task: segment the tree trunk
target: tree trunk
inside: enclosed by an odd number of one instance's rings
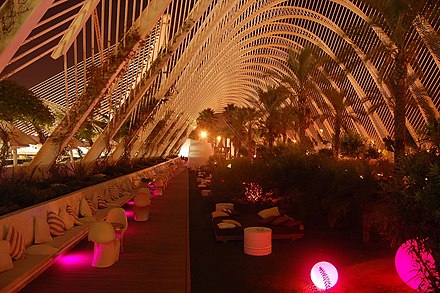
[[[2,141],[2,145],[0,149],[0,173],[6,165],[6,161],[8,153],[9,147],[9,136],[7,131],[0,126],[0,140]]]
[[[307,130],[306,119],[307,119],[304,107],[303,109],[300,109],[299,118],[298,116],[299,124],[299,131],[300,147],[304,149],[306,149],[308,145],[307,146],[306,128]]]
[[[336,117],[335,122],[335,130],[333,146],[334,146],[334,154],[336,158],[339,158],[340,140],[341,127],[341,123],[340,118]],[[338,115],[338,113],[335,114]]]
[[[406,99],[405,95],[408,87],[407,84],[407,64],[406,59],[404,53],[400,52],[396,55],[395,74],[395,89],[394,93],[395,97],[394,120],[394,129],[395,151],[395,156],[394,160],[397,165],[401,164],[402,159],[405,155],[405,147],[406,125],[405,126],[406,118]]]
[[[300,89],[298,105],[299,109],[298,113],[299,131],[300,147],[303,149],[307,149],[308,146],[306,134],[307,124],[307,107],[306,103],[307,101],[307,97],[305,92],[304,89]]]

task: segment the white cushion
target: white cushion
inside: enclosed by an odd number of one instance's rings
[[[274,216],[280,216],[280,211],[279,213],[278,207],[275,207],[271,208],[265,209],[259,212],[258,215],[262,218],[268,218]]]
[[[108,203],[114,201],[111,198],[110,188],[109,187],[105,189],[104,194],[104,200]]]
[[[10,245],[8,241],[4,240],[0,240],[0,272],[2,272],[13,268],[13,264],[12,259],[9,253],[10,249]]]
[[[225,222],[221,222],[216,225],[221,229],[231,229],[237,227],[234,224]]]
[[[44,244],[39,244],[37,245],[33,245],[29,247],[25,250],[25,253],[28,255],[55,255],[58,251],[58,249],[54,247]]]
[[[212,219],[219,217],[227,217],[230,215],[222,211],[215,211],[211,213]]]
[[[49,225],[46,220],[41,218],[42,217],[35,217],[34,220],[34,243],[39,244],[49,242],[53,240],[51,234]]]
[[[241,223],[239,223],[239,222],[232,219],[226,219],[221,221],[224,223],[229,223],[235,225],[237,227],[242,227]]]
[[[92,216],[92,212],[89,205],[84,197],[81,197],[80,204],[79,212],[81,217],[90,217]]]

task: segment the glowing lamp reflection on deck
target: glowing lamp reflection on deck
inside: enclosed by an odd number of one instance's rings
[[[129,218],[133,217],[134,213],[134,211],[132,210],[126,210],[125,213],[127,217],[128,218]]]
[[[422,281],[423,276],[419,263],[420,262],[414,254],[413,251],[417,251],[417,245],[416,241],[412,240],[408,240],[400,246],[396,253],[395,260],[395,266],[398,274],[401,279],[410,287],[415,290],[419,289],[420,284]],[[420,255],[424,263],[426,263],[427,267],[434,268],[434,260],[431,254],[423,250]],[[427,284],[422,286],[423,292],[427,291]]]
[[[311,270],[310,276],[312,281],[317,288],[322,290],[329,289],[336,285],[338,278],[338,273],[336,268],[329,262],[322,261],[315,264]]]
[[[57,262],[58,262],[62,264],[70,266],[75,265],[80,265],[89,264],[91,260],[92,255],[88,253],[69,253],[67,254],[62,256],[58,258],[57,257]]]

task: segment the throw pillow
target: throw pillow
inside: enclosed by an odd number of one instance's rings
[[[226,219],[221,221],[225,223],[230,223],[235,225],[237,227],[242,227],[241,223],[240,223],[237,221],[230,219]]]
[[[107,188],[106,188],[104,192],[104,198],[107,203],[109,203],[113,201],[111,198],[111,194],[110,191],[111,187]]]
[[[10,256],[11,258],[16,260],[20,259],[24,256],[25,246],[25,240],[23,234],[14,226],[9,226],[8,232],[6,238],[7,241],[9,241],[10,247]]]
[[[221,211],[215,211],[211,213],[212,219],[214,219],[218,217],[226,217],[230,216],[226,213]]]
[[[115,187],[118,193],[119,197],[123,197],[125,194],[124,190],[123,190],[121,185],[115,185]]]
[[[64,228],[67,230],[69,230],[73,228],[74,226],[74,218],[70,215],[69,215],[65,209],[60,209],[59,215],[63,220],[64,224]]]
[[[240,214],[235,210],[227,208],[224,208],[221,210],[231,216],[236,216]]]
[[[49,242],[53,240],[51,236],[50,228],[48,224],[45,220],[40,217],[35,217],[34,220],[34,243],[39,244]]]
[[[279,213],[278,207],[273,207],[271,208],[265,209],[259,212],[258,215],[262,218],[268,218],[272,216],[280,216],[280,211]]]
[[[67,205],[66,210],[69,215],[73,217],[74,220],[74,224],[77,225],[83,225],[83,224],[79,219],[77,214],[73,208],[69,205]]]
[[[262,219],[263,220],[259,221],[259,224],[265,225],[270,224],[276,219],[279,217],[277,216],[270,216],[270,217]]]
[[[64,223],[63,219],[54,212],[49,212],[48,215],[48,221],[47,219],[50,228],[50,232],[52,236],[59,236],[64,235]]]
[[[92,216],[92,212],[87,201],[84,197],[81,197],[80,202],[80,204],[79,213],[81,217],[90,217]]]
[[[88,197],[85,197],[86,200],[91,211],[92,215],[96,214],[97,212],[96,206],[95,205],[93,201],[94,200]]]
[[[13,264],[12,259],[9,253],[10,249],[10,245],[8,241],[4,240],[0,240],[0,272],[2,272],[13,268]]]
[[[98,199],[98,209],[102,209],[107,208],[107,203],[104,199],[103,195],[101,194],[99,194],[97,195]]]
[[[221,229],[232,229],[236,227],[235,225],[231,223],[221,222],[216,225]]]
[[[119,197],[119,193],[117,188],[115,184],[114,186],[110,186],[109,191],[111,197],[111,201],[114,201],[118,199]]]

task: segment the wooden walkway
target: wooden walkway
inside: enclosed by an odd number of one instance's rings
[[[171,179],[163,196],[152,199],[152,203],[149,220],[145,222],[137,222],[132,219],[131,206],[125,206],[129,216],[129,225],[124,237],[124,250],[118,262],[109,268],[95,268],[91,266],[93,254],[93,244],[85,239],[21,291],[22,292],[125,292],[145,292],[149,293],[172,292],[190,292],[189,249],[189,229],[188,225],[189,209],[188,171],[184,170]]]

